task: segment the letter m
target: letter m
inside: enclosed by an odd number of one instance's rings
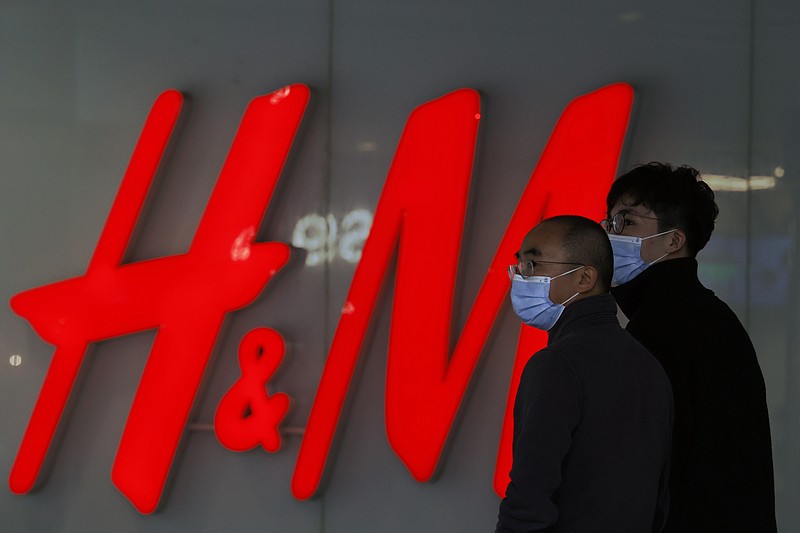
[[[399,248],[388,358],[385,411],[388,438],[392,448],[419,482],[431,478],[478,360],[510,287],[506,269],[526,232],[543,218],[570,212],[599,220],[604,212],[604,196],[615,175],[629,119],[633,93],[627,84],[614,84],[574,100],[563,113],[520,200],[491,263],[451,357],[449,349],[453,300],[479,120],[479,94],[473,90],[459,90],[420,106],[409,117],[377,207],[374,222],[343,309],[307,425],[291,487],[296,498],[309,498],[318,488],[342,408],[385,275],[395,250]],[[509,396],[513,400],[522,366],[530,355],[545,343],[545,336],[525,327],[521,336]],[[508,439],[502,440],[496,487],[507,477],[510,454]],[[507,408],[505,433],[511,432]]]

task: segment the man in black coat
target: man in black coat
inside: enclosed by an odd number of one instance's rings
[[[607,197],[608,219],[603,222],[615,251],[614,296],[629,321],[626,329],[658,358],[670,379],[673,389],[675,416],[669,485],[671,502],[665,532],[732,532],[765,533],[776,531],[771,441],[764,381],[752,343],[733,311],[698,281],[696,254],[705,246],[713,230],[718,211],[712,190],[698,178],[698,172],[690,167],[673,168],[666,164],[653,163],[635,168],[615,181]]]
[[[534,354],[524,368],[515,401],[514,414],[513,462],[505,498],[500,505],[497,532],[560,532],[639,533],[662,530],[668,505],[667,480],[671,438],[672,402],[669,380],[657,360],[639,343],[620,327],[616,314],[616,304],[608,292],[612,274],[612,254],[608,237],[597,223],[581,217],[567,216],[546,219],[526,236],[517,255],[518,263],[509,268],[512,281],[511,299],[515,311],[525,323],[550,332],[547,347]]]

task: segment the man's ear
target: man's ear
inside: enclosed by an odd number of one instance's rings
[[[592,266],[585,266],[580,274],[578,282],[578,292],[584,294],[593,290],[597,284],[598,280],[598,272],[596,268]]]
[[[672,255],[678,255],[682,252],[684,253],[688,253],[688,250],[686,248],[686,234],[682,230],[678,229],[669,235],[669,238],[667,248],[667,252]]]

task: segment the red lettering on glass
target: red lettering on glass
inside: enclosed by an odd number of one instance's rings
[[[288,259],[289,249],[284,243],[253,243],[254,236],[271,197],[310,96],[307,86],[293,85],[268,95],[253,99],[245,113],[188,253],[123,265],[122,258],[156,170],[181,109],[182,97],[177,91],[167,91],[157,99],[147,119],[94,254],[85,275],[17,294],[10,302],[14,311],[29,320],[41,337],[57,347],[10,475],[9,486],[16,493],[28,492],[35,483],[89,343],[142,330],[159,328],[127,421],[112,471],[112,480],[142,513],[155,510],[209,357],[226,313],[251,303]]]
[[[478,93],[470,90],[457,91],[416,108],[408,120],[376,211],[375,219],[347,297],[311,411],[292,482],[293,495],[307,499],[317,491],[344,402],[377,296],[395,247],[399,246],[393,316],[389,342],[386,399],[386,425],[391,446],[419,482],[431,478],[476,364],[510,285],[505,271],[526,231],[543,218],[567,212],[601,219],[605,194],[615,174],[630,114],[633,94],[629,85],[615,84],[576,99],[565,109],[509,223],[469,315],[451,358],[448,353],[453,296],[479,115]],[[513,403],[521,369],[529,356],[546,343],[546,335],[523,326],[509,393],[509,406]],[[494,484],[499,494],[504,493],[510,466],[510,409],[507,409]]]
[[[246,334],[239,347],[239,360],[242,376],[222,398],[215,414],[215,431],[221,444],[232,451],[247,451],[260,444],[266,451],[275,452],[281,447],[281,441],[278,426],[289,408],[289,397],[282,393],[270,395],[264,387],[282,361],[285,350],[283,339],[276,331],[268,328],[257,328]]]
[[[460,90],[418,107],[409,118],[377,208],[375,220],[348,295],[311,412],[292,483],[294,496],[308,498],[317,490],[362,343],[394,249],[400,247],[387,371],[386,422],[390,444],[418,481],[431,478],[484,344],[509,289],[505,268],[526,231],[542,218],[568,212],[600,219],[604,195],[615,173],[629,117],[633,93],[629,86],[618,83],[574,100],[564,111],[510,221],[480,289],[451,358],[448,349],[456,274],[455,267],[460,249],[480,112],[477,92]],[[89,342],[150,328],[159,329],[128,419],[112,472],[113,481],[141,512],[151,512],[157,505],[204,369],[226,312],[250,303],[288,258],[288,247],[281,243],[252,243],[308,101],[308,88],[297,84],[254,100],[247,109],[188,254],[122,265],[122,258],[156,170],[180,112],[182,97],[175,91],[164,92],[153,105],[86,275],[15,295],[11,304],[56,350],[11,473],[10,485],[13,492],[26,493],[35,483]],[[275,331],[260,327],[244,337],[240,350],[242,376],[221,401],[214,421],[219,440],[230,449],[245,450],[260,444],[271,452],[281,447],[277,428],[289,405],[286,394],[269,395],[264,386],[283,356],[283,342]],[[545,334],[523,326],[520,334],[495,476],[495,490],[504,493],[510,466],[511,409],[521,370],[530,355],[546,343]]]
[[[452,395],[441,390],[457,384],[453,381],[442,383],[446,366],[454,277],[444,265],[455,265],[459,252],[479,119],[479,94],[465,88],[418,107],[409,117],[376,210],[375,217],[343,309],[308,422],[292,482],[292,493],[300,499],[311,496],[318,485],[366,330],[386,271],[399,238],[400,243],[393,327],[390,337],[394,348],[399,341],[398,332],[411,333],[411,338],[403,341],[403,349],[416,340],[415,348],[427,357],[409,357],[407,351],[390,350],[386,400],[389,441],[419,481],[428,478],[432,459],[434,464],[439,450],[433,449],[443,436],[429,433],[442,431],[441,425],[419,413],[420,408],[431,410],[436,418],[442,409],[452,409]],[[410,289],[415,298],[410,300],[401,296]],[[412,377],[416,367],[422,383]],[[406,448],[415,446],[415,441],[421,444],[415,451]],[[410,431],[405,438],[397,433]]]

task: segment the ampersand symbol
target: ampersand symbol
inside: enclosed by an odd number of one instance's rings
[[[288,410],[289,402],[288,395],[280,393],[269,395],[266,384],[282,361],[285,351],[285,346],[282,338],[276,331],[268,328],[256,328],[247,333],[240,343],[238,355],[242,377],[236,381],[229,391],[224,395],[217,408],[214,421],[217,438],[224,447],[234,451],[247,451],[260,444],[267,452],[274,452],[280,449],[281,441],[278,426]]]

